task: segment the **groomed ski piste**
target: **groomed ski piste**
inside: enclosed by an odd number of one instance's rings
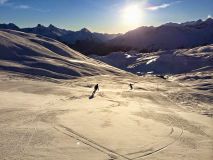
[[[1,52],[0,91],[0,159],[7,160],[31,160],[35,159],[40,160],[60,159],[67,160],[114,160],[118,159],[127,160],[138,160],[142,159],[153,160],[166,159],[209,160],[213,158],[212,149],[213,151],[212,90],[211,72],[196,75],[192,73],[185,75],[179,75],[166,79],[150,75],[138,76],[128,73],[82,55],[68,48],[59,42],[39,37],[35,35],[12,31],[1,31],[1,51],[8,51],[3,56]],[[99,84],[99,88],[94,97],[90,99],[95,84]],[[73,74],[61,73],[61,68],[72,69]],[[20,55],[25,57],[23,61],[18,60]],[[133,83],[133,90],[128,86]],[[51,66],[57,66],[53,70]],[[30,72],[32,68],[36,72]],[[192,78],[196,76],[201,78]]]

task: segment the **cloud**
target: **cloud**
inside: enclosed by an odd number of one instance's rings
[[[30,6],[26,5],[19,5],[15,6],[15,8],[20,9],[27,9],[32,8]]]
[[[29,6],[24,4],[20,4],[20,5],[14,3],[9,0],[0,0],[0,5],[3,6],[10,7],[16,9],[28,9],[31,7]]]
[[[7,0],[0,0],[0,5],[3,5],[9,1]]]
[[[47,10],[34,8],[28,5],[24,4],[17,4],[10,1],[12,0],[0,0],[0,7],[3,6],[4,7],[8,7],[14,9],[27,10],[31,9],[32,11],[41,12],[43,13],[50,12],[50,10]]]
[[[182,2],[183,1],[174,1],[176,2],[168,3],[164,3],[160,5],[151,6],[146,8],[147,9],[153,11],[166,8],[172,6],[170,5],[174,5],[174,4]]]
[[[43,9],[32,9],[35,11],[43,13],[47,13],[51,11],[52,10],[46,9],[47,10]]]
[[[152,11],[156,10],[169,7],[171,4],[167,3],[164,4],[162,4],[157,6],[153,6],[146,8],[149,10],[154,10]]]

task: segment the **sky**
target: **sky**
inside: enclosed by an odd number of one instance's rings
[[[213,0],[0,0],[0,23],[14,23],[20,27],[33,27],[39,24],[47,26],[51,24],[61,28],[72,30],[79,30],[82,28],[86,28],[93,32],[110,33],[123,33],[141,26],[158,26],[165,23],[172,22],[180,23],[183,22],[209,18],[213,16]]]

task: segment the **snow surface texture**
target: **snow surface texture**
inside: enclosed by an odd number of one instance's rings
[[[74,77],[107,74],[125,74],[125,72],[110,66],[103,63],[87,57],[71,49],[67,46],[55,40],[45,37],[38,35],[25,33],[17,31],[9,30],[0,30],[0,69],[3,70],[24,73],[29,75],[50,77],[54,78],[65,79]]]
[[[66,80],[55,80],[54,83],[41,78],[41,80],[25,78],[20,75],[10,74],[6,72],[0,72],[0,159],[45,160],[55,160],[59,159],[68,160],[136,160],[144,159],[151,160],[157,160],[161,159],[166,160],[191,160],[212,160],[213,155],[212,151],[213,137],[212,103],[206,96],[204,91],[197,91],[188,87],[156,77],[121,76],[123,77],[111,76],[79,77],[78,79]],[[91,100],[89,98],[93,91],[93,86],[98,82],[100,89]],[[134,83],[134,89],[130,91],[129,82]],[[195,93],[207,98],[196,99]]]
[[[98,57],[100,56],[93,56],[93,57],[111,65],[133,73],[141,75],[142,74],[150,73],[157,74],[174,74],[187,73],[200,70],[204,71],[207,70],[212,71],[213,69],[213,45],[208,45],[206,46],[198,47],[190,49],[179,49],[175,50],[161,51],[150,53],[140,53],[132,51],[130,52],[115,52],[110,54],[106,56]]]
[[[29,34],[15,31],[5,30],[0,32],[0,155],[0,159],[20,160],[56,160],[60,159],[67,160],[135,160],[139,159],[156,160],[162,159],[167,160],[191,159],[196,160],[212,160],[213,140],[213,107],[212,89],[212,80],[208,63],[186,74],[175,74],[167,80],[149,75],[142,77],[130,74],[93,59],[86,57],[55,40],[33,34]],[[164,56],[163,60],[168,57],[185,56],[194,57],[198,56],[201,60],[206,59],[205,63],[211,58],[212,46],[206,46],[183,51],[179,50],[175,52],[158,52],[144,55],[137,53],[119,53],[117,58],[121,61],[125,70],[131,61],[133,69],[141,64],[150,65],[159,61],[159,57]],[[100,88],[93,97],[93,88],[98,83]],[[133,83],[133,90],[128,86]]]

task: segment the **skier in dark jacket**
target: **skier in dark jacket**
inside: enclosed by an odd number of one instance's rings
[[[97,83],[94,87],[94,90],[92,94],[89,98],[90,99],[94,98],[94,96],[97,90],[99,90],[99,85]]]
[[[129,85],[131,90],[133,90],[133,84],[130,83]]]
[[[97,83],[94,87],[94,91],[95,93],[98,89],[99,91],[99,85]]]

